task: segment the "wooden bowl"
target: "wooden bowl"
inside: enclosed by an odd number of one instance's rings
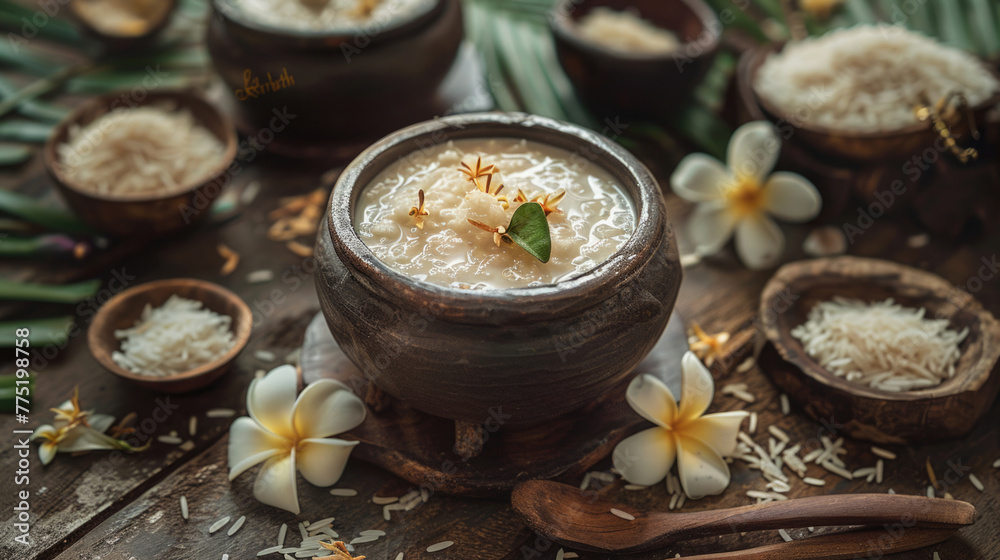
[[[262,24],[244,15],[232,0],[214,0],[206,41],[214,68],[224,82],[240,130],[274,152],[291,157],[309,157],[330,152],[331,147],[349,141],[360,144],[351,157],[381,137],[397,129],[442,113],[435,94],[454,62],[464,35],[460,0],[435,0],[428,8],[401,19],[324,31],[282,29]],[[263,90],[252,89],[259,82]]]
[[[237,141],[234,128],[229,117],[198,95],[184,91],[142,91],[142,97],[136,96],[133,89],[99,96],[86,102],[57,125],[45,144],[43,157],[46,168],[65,200],[75,213],[97,230],[118,237],[132,236],[155,237],[166,235],[194,226],[207,215],[212,202],[219,196],[230,177],[228,170],[235,158]],[[197,181],[164,194],[104,195],[87,190],[69,179],[62,173],[56,148],[67,141],[70,126],[87,124],[116,108],[128,106],[166,104],[189,110],[196,120],[220,140],[225,147],[224,155],[213,171]]]
[[[545,118],[523,114],[481,113],[442,118],[405,128],[375,143],[347,167],[334,187],[327,216],[328,228],[320,227],[317,243],[317,289],[323,313],[338,344],[365,377],[392,396],[431,415],[481,424],[493,417],[507,427],[528,426],[556,418],[597,400],[621,382],[653,347],[663,331],[674,304],[682,276],[675,239],[667,221],[661,190],[648,169],[621,147],[596,132]],[[595,269],[552,285],[500,290],[465,290],[425,283],[396,271],[379,261],[354,231],[353,216],[360,192],[388,165],[422,149],[455,139],[505,137],[536,141],[571,151],[576,165],[599,165],[609,172],[634,200],[637,214],[636,230],[622,248]]]
[[[713,10],[701,0],[559,0],[550,13],[549,22],[554,38],[559,62],[583,102],[600,118],[613,118],[619,115],[659,115],[676,108],[676,104],[685,101],[710,67],[719,45],[719,38],[722,27]],[[598,6],[620,11],[634,7],[645,18],[659,27],[673,31],[682,43],[678,51],[666,54],[624,53],[593,42],[580,34],[577,28],[580,19]]]
[[[802,406],[808,414],[850,436],[879,443],[923,442],[957,437],[968,433],[994,402],[999,390],[1000,323],[969,294],[936,275],[887,261],[846,256],[802,261],[783,266],[766,285],[761,297],[760,319],[769,344],[761,353],[761,366],[781,389]],[[850,382],[827,371],[809,356],[790,331],[805,322],[812,307],[835,296],[866,301],[880,301],[890,298],[905,306],[926,309],[928,317],[948,318],[952,330],[970,329],[960,347],[961,353],[954,377],[935,387],[909,392],[889,392]]]
[[[253,320],[251,309],[239,296],[217,284],[196,279],[178,278],[146,283],[121,292],[103,304],[91,322],[88,333],[88,345],[93,356],[102,366],[114,374],[147,389],[170,393],[188,392],[208,385],[226,372],[233,361],[246,345],[251,333]],[[234,337],[234,345],[224,356],[210,363],[180,374],[164,377],[155,377],[136,374],[118,365],[112,358],[112,353],[120,347],[120,342],[115,336],[114,331],[133,327],[147,304],[158,307],[173,295],[202,302],[205,308],[232,318],[231,327]]]
[[[757,72],[769,55],[782,51],[783,44],[768,44],[746,52],[742,56],[737,73],[737,84],[741,91],[748,92],[763,112],[782,132],[783,137],[792,138],[823,158],[855,163],[881,163],[887,161],[901,165],[904,161],[924,153],[925,149],[933,149],[936,136],[928,123],[916,123],[893,131],[879,132],[845,132],[803,122],[802,116],[772,104],[757,93],[754,87]],[[972,107],[975,120],[981,128],[988,120],[988,115],[1000,99],[999,92],[990,98]],[[961,139],[960,144],[966,146],[970,128],[963,110],[962,115],[954,115],[948,122],[951,131]],[[993,68],[984,63],[984,71],[999,76]]]
[[[167,26],[177,5],[177,0],[154,0],[149,3],[150,11],[143,20],[141,26],[121,32],[116,32],[101,24],[108,21],[107,12],[117,2],[105,0],[70,0],[69,7],[74,19],[85,34],[99,41],[110,51],[122,51],[148,43]]]

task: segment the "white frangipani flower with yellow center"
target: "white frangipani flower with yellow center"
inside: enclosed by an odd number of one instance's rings
[[[39,447],[39,459],[43,465],[49,464],[54,458],[57,452],[72,453],[101,450],[112,450],[139,451],[126,443],[105,434],[115,421],[113,416],[82,410],[79,400],[79,393],[76,389],[73,397],[58,407],[50,409],[55,415],[53,423],[40,426],[32,433],[31,440],[43,440]]]
[[[296,469],[311,483],[322,487],[334,485],[340,478],[352,449],[358,442],[329,437],[351,430],[362,423],[366,415],[365,405],[348,387],[337,381],[325,379],[314,382],[297,395],[298,376],[294,366],[286,365],[274,369],[264,376],[251,382],[247,395],[247,410],[250,416],[237,418],[231,426],[228,449],[229,477],[231,481],[253,466],[263,462],[254,485],[254,495],[259,501],[297,514],[300,512],[296,486]]]
[[[735,451],[740,424],[749,414],[744,411],[733,411],[704,415],[714,396],[714,382],[708,370],[690,350],[682,358],[682,393],[679,405],[668,387],[659,378],[646,374],[638,376],[629,384],[626,395],[628,403],[637,413],[657,426],[634,434],[618,444],[613,453],[613,465],[629,483],[648,486],[663,481],[676,461],[681,485],[688,498],[696,499],[721,493],[730,483],[730,473],[724,458]]]
[[[736,251],[743,263],[750,269],[770,268],[777,264],[784,248],[785,240],[783,233],[771,216],[790,222],[805,222],[817,216],[822,204],[821,197],[812,183],[800,175],[789,172],[771,172],[780,153],[780,141],[769,122],[755,121],[743,125],[735,131],[729,143],[726,166],[708,155],[697,153],[686,156],[680,163],[671,178],[672,189],[679,197],[699,204],[689,219],[687,232],[700,254],[708,255],[717,253],[735,233]]]

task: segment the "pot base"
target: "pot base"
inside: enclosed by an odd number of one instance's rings
[[[482,452],[474,457],[462,454],[456,445],[455,421],[420,412],[394,399],[383,412],[370,412],[363,424],[345,435],[363,442],[353,452],[354,457],[381,467],[406,480],[434,492],[475,497],[507,497],[517,483],[532,479],[577,478],[610,454],[616,444],[647,423],[625,402],[625,391],[631,375],[622,384],[585,408],[538,426],[514,431],[503,429],[504,412],[498,409],[484,410]],[[367,393],[369,383],[341,350],[330,333],[324,317],[320,312],[307,329],[301,359],[302,375],[305,383],[331,377],[346,384],[362,397]],[[680,394],[681,358],[688,348],[686,330],[681,318],[675,313],[652,351],[637,367],[635,371],[659,376],[675,394]]]

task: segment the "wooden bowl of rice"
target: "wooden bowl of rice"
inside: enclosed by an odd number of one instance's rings
[[[843,99],[862,98],[861,94],[851,96],[831,85],[825,89],[814,87],[793,102],[786,99],[783,104],[776,103],[768,97],[791,96],[795,88],[780,84],[774,79],[763,80],[761,69],[769,59],[784,52],[786,44],[769,44],[744,52],[738,65],[736,79],[740,97],[772,121],[785,139],[800,144],[816,154],[834,161],[855,164],[880,164],[888,162],[897,167],[908,160],[925,154],[925,150],[944,151],[929,123],[915,121],[890,128],[874,129],[868,125],[853,129],[865,116],[877,120],[884,117],[852,113],[846,110],[834,126],[818,124],[816,115],[831,106],[849,104]],[[1000,100],[1000,91],[996,90],[969,108],[981,134],[984,128],[997,126],[995,107]],[[970,138],[970,126],[966,110],[946,115],[945,120],[962,147],[974,145]],[[808,71],[816,75],[826,72],[832,77],[844,74],[825,61],[812,60]],[[973,63],[981,68],[984,79],[1000,80],[1000,76],[991,65],[978,60]],[[917,101],[899,101],[902,111],[912,112]],[[899,57],[900,64],[917,64],[910,59],[921,55]],[[950,91],[943,82],[938,89]],[[761,86],[766,86],[769,92],[761,92]],[[933,98],[930,103],[937,103],[940,98]],[[955,53],[944,52],[942,59],[947,55]]]
[[[229,180],[237,146],[235,130],[229,117],[198,95],[187,91],[162,91],[131,90],[98,96],[83,104],[56,126],[46,143],[43,153],[45,166],[70,208],[95,229],[116,237],[134,236],[159,237],[193,227],[202,220]],[[138,111],[155,116],[162,108],[164,115],[184,117],[177,121],[184,129],[157,129],[158,137],[149,137],[149,131],[124,119],[118,121],[98,120],[109,115],[126,116]],[[198,137],[203,143],[185,150],[185,139]],[[163,179],[150,179],[143,189],[133,186],[146,176]],[[84,133],[90,134],[72,146],[67,143]],[[210,158],[202,152],[205,141],[212,150]],[[177,138],[164,138],[173,133]]]
[[[840,435],[886,444],[916,443],[958,437],[967,433],[989,409],[1000,390],[1000,322],[967,292],[931,273],[883,260],[844,256],[796,262],[782,267],[766,285],[761,297],[760,322],[767,338],[758,361],[782,392],[786,393],[811,416]],[[939,384],[913,390],[893,391],[880,389],[835,375],[810,355],[793,330],[809,321],[814,307],[839,297],[864,302],[879,302],[891,298],[905,309],[926,309],[926,318],[947,319],[948,328],[965,334],[958,346],[959,357],[954,363],[954,374]],[[884,356],[891,369],[900,370],[899,359],[909,357],[897,348],[887,347]],[[914,335],[913,340],[925,346],[929,343]]]
[[[169,393],[181,393],[195,390],[210,384],[227,372],[233,361],[245,347],[252,331],[253,316],[250,308],[239,296],[217,284],[197,279],[179,278],[146,283],[121,292],[103,304],[91,322],[88,333],[88,345],[93,356],[104,368],[121,378],[150,390]],[[223,355],[209,362],[194,366],[178,374],[158,376],[140,374],[121,366],[115,356],[123,343],[115,333],[136,327],[148,305],[152,309],[162,307],[173,295],[201,303],[203,308],[229,319],[228,323],[232,338],[231,346]]]

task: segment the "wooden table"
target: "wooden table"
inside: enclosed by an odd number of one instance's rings
[[[17,457],[10,444],[0,450],[0,501],[7,521],[0,526],[0,559],[153,559],[248,559],[274,544],[281,523],[290,524],[289,542],[297,542],[296,522],[334,516],[334,529],[349,540],[365,529],[381,529],[388,534],[373,544],[358,545],[358,552],[373,559],[430,558],[473,560],[554,558],[559,547],[529,532],[507,503],[432,495],[428,502],[387,522],[371,496],[400,496],[413,485],[357,460],[352,460],[338,486],[358,490],[357,497],[335,497],[300,480],[301,517],[258,503],[252,496],[252,472],[228,482],[226,459],[228,418],[205,418],[207,409],[230,408],[243,412],[246,387],[256,371],[277,365],[260,362],[253,353],[266,349],[281,357],[300,347],[306,326],[318,310],[310,263],[266,238],[267,212],[277,207],[277,198],[314,190],[325,169],[260,159],[233,181],[238,188],[255,179],[263,183],[262,193],[234,219],[146,247],[126,244],[80,267],[1,264],[4,276],[58,280],[101,276],[106,290],[119,286],[111,278],[122,277],[131,285],[169,277],[196,277],[220,283],[241,295],[253,310],[257,324],[249,344],[229,374],[203,391],[169,397],[138,389],[103,370],[90,356],[83,336],[77,336],[39,371],[30,427],[51,420],[47,409],[64,401],[78,385],[84,406],[120,417],[135,411],[140,421],[152,417],[157,408],[169,411],[165,421],[155,423],[151,438],[175,431],[192,444],[182,447],[154,442],[149,451],[123,457],[97,452],[80,456],[60,455],[45,468],[32,450],[30,478],[31,546],[13,543],[13,478]],[[1000,471],[990,466],[1000,455],[1000,407],[995,406],[973,432],[960,440],[896,449],[899,459],[887,462],[884,484],[846,481],[812,464],[808,474],[828,481],[824,488],[795,483],[789,497],[827,493],[894,492],[923,495],[928,483],[924,463],[929,459],[940,479],[960,465],[962,474],[948,490],[955,498],[972,502],[980,512],[978,522],[937,548],[944,560],[1000,559]],[[771,273],[743,269],[729,250],[687,270],[676,309],[686,321],[695,321],[711,332],[733,332],[726,367],[714,369],[717,385],[745,381],[759,398],[752,406],[717,392],[712,410],[746,409],[758,412],[761,421],[755,439],[766,444],[765,426],[776,424],[800,442],[836,431],[836,417],[821,425],[794,408],[784,417],[778,405],[779,391],[759,369],[737,374],[735,367],[759,337],[754,325],[759,293]],[[903,217],[881,218],[852,244],[850,254],[888,258],[934,271],[955,284],[963,284],[1000,251],[998,233],[971,245],[954,246],[934,240],[922,248],[909,247],[906,237],[919,232]],[[684,511],[750,504],[745,491],[765,488],[761,474],[736,461],[731,486],[723,495],[685,503]],[[637,557],[649,560],[781,541],[776,531],[704,540]],[[625,491],[621,481],[599,488],[600,494],[640,509],[666,509],[669,497],[663,484],[643,491]],[[36,161],[17,174],[4,173],[1,185],[43,197],[54,196]],[[691,206],[667,193],[668,212],[677,228],[683,253],[691,250],[681,229]],[[224,243],[243,255],[239,268],[231,276],[220,277],[216,244]],[[847,440],[849,469],[870,466],[876,462],[866,443]],[[1000,276],[984,283],[977,297],[995,314],[1000,315]],[[208,529],[218,518],[246,516],[246,525],[231,538],[223,530],[209,536]],[[788,259],[803,258],[800,245],[807,227],[786,227],[789,237]],[[56,313],[54,306],[5,305],[0,318],[31,311]],[[245,282],[247,272],[272,269],[276,279],[263,285]],[[455,540],[455,546],[434,555],[423,551],[430,543]],[[648,161],[665,186],[670,172],[654,158]],[[190,520],[182,520],[178,500],[184,495],[190,504]],[[931,550],[922,550],[890,558],[930,559]],[[987,488],[980,494],[964,473],[975,472]],[[85,305],[78,309],[78,323],[85,327],[93,312]],[[5,433],[19,427],[6,415],[0,417]],[[198,417],[197,436],[187,437],[190,417]],[[13,360],[3,360],[0,374],[11,374]],[[793,538],[806,537],[806,530],[792,530]],[[843,220],[853,220],[857,213],[853,207]]]

